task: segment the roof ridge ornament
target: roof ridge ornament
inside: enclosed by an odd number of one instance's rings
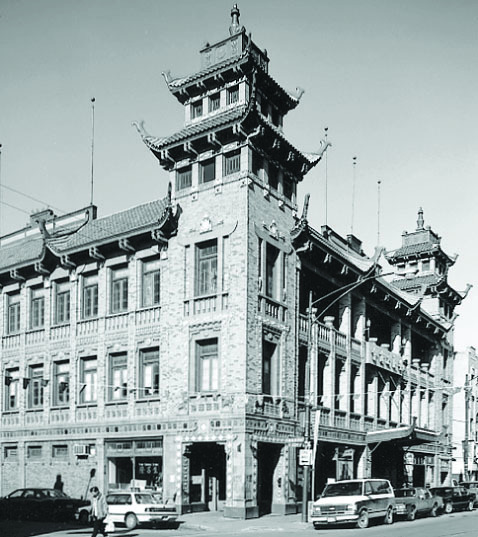
[[[421,206],[418,211],[417,227],[417,231],[425,230],[424,225],[423,209]]]
[[[231,24],[229,28],[229,32],[231,36],[237,35],[238,34],[244,29],[243,26],[241,26],[239,22],[240,12],[237,4],[234,4],[232,9],[231,10],[231,20],[232,18]]]

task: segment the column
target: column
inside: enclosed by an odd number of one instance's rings
[[[351,320],[352,298],[350,293],[340,299],[339,304],[339,331],[350,337],[351,331]]]
[[[356,304],[356,308],[353,314],[355,326],[354,334],[353,334],[356,339],[363,341],[366,327],[366,303],[364,298],[360,297]]]
[[[400,354],[401,347],[402,341],[402,331],[401,322],[397,321],[392,325],[391,330],[391,350],[393,353]]]

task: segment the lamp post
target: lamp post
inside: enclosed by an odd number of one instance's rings
[[[392,271],[384,274],[380,273],[360,278],[355,282],[345,285],[321,297],[314,301],[312,299],[312,291],[309,291],[309,301],[307,311],[307,354],[304,389],[304,409],[305,413],[304,420],[304,448],[310,451],[310,426],[312,405],[310,400],[311,378],[312,372],[311,368],[312,342],[312,327],[318,320],[329,308],[346,295],[354,290],[365,282],[394,274],[396,273]],[[310,464],[304,465],[303,477],[302,500],[302,515],[301,520],[307,523],[308,513],[308,502],[309,496],[308,492],[309,484]],[[322,301],[342,291],[342,293],[328,304],[318,315],[313,312],[313,306]]]

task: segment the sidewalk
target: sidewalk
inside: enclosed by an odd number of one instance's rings
[[[200,512],[181,515],[178,519],[181,523],[180,527],[177,531],[186,530],[202,532],[238,532],[271,531],[284,532],[302,530],[308,528],[312,528],[312,524],[302,522],[301,518],[301,514],[281,515],[271,514],[256,518],[246,520],[238,519],[225,518],[222,512]]]

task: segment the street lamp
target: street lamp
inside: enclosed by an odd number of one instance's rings
[[[311,379],[311,351],[312,327],[326,311],[338,301],[364,283],[371,280],[395,274],[396,272],[392,271],[384,274],[378,273],[361,278],[356,281],[343,286],[313,301],[312,298],[312,291],[309,291],[309,302],[307,310],[307,356],[305,376],[304,395],[305,403],[304,432],[304,445],[305,449],[310,449],[310,429],[311,407],[310,395]],[[302,515],[301,520],[307,523],[308,513],[308,498],[309,478],[310,464],[304,465],[302,496]],[[313,306],[335,294],[340,293],[338,297],[333,300],[317,315],[313,310]],[[375,264],[372,268],[374,270]]]

